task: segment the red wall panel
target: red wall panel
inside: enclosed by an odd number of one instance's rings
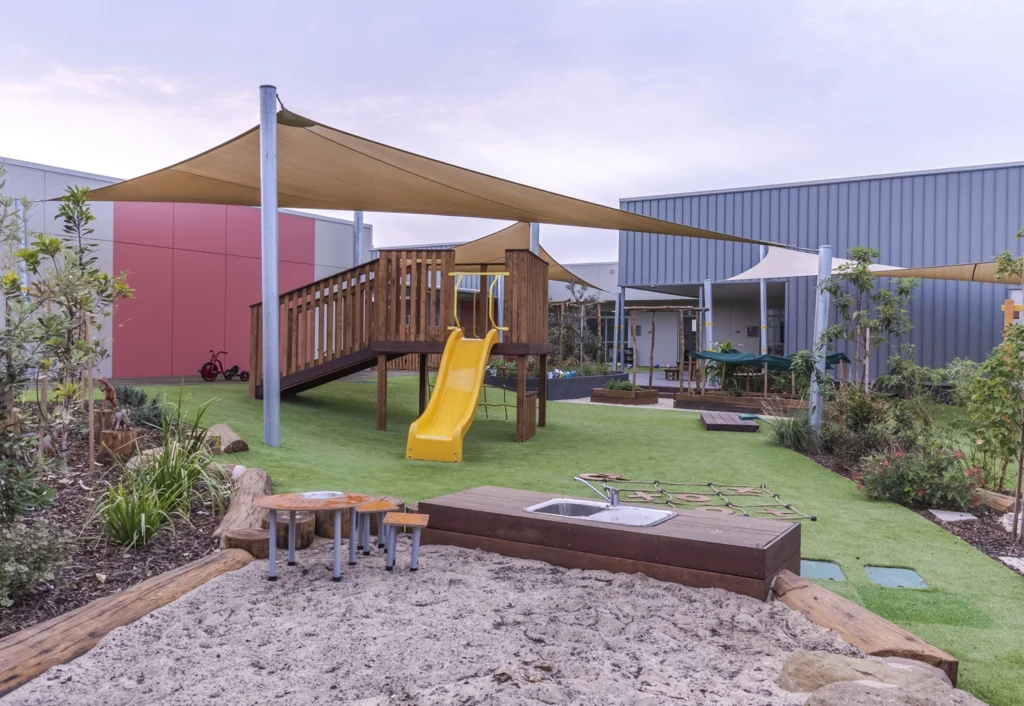
[[[261,209],[236,206],[228,206],[226,214],[226,254],[257,258],[261,258]]]
[[[113,373],[114,377],[145,377],[170,375],[172,370],[172,250],[162,247],[154,247],[125,243],[116,243],[114,249],[114,272],[128,271],[128,284],[135,289],[135,298],[120,301],[114,315],[112,335]]]
[[[181,250],[174,250],[172,375],[196,375],[203,362],[209,359],[209,349],[220,350],[225,348],[224,318],[225,314],[225,256]]]
[[[226,358],[230,365],[238,364],[241,369],[249,369],[250,305],[261,300],[261,276],[260,259],[227,256],[226,268],[225,349],[230,352]]]
[[[313,264],[315,260],[315,222],[313,218],[303,217],[282,213],[279,217],[279,260],[292,262]]]
[[[222,254],[226,252],[226,206],[201,204],[185,204],[175,203],[174,208],[174,249],[179,250],[190,250]]]
[[[173,247],[173,203],[144,203],[114,202],[114,242],[141,244],[169,248]]]

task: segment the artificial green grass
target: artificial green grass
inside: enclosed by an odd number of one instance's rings
[[[282,402],[282,449],[262,447],[261,402],[247,398],[244,384],[184,388],[191,406],[216,396],[205,422],[227,422],[250,443],[251,451],[237,456],[237,463],[264,468],[272,475],[276,492],[335,489],[391,494],[412,501],[482,485],[498,485],[585,496],[591,491],[571,481],[580,472],[616,472],[632,479],[753,485],[763,483],[805,513],[817,515],[819,521],[802,523],[803,557],[838,562],[848,581],[821,583],[898,624],[960,659],[960,685],[993,706],[1021,704],[1024,684],[1024,579],[917,514],[892,504],[866,500],[849,481],[795,453],[769,444],[765,434],[706,433],[696,415],[664,410],[557,403],[548,405],[548,423],[529,443],[514,444],[514,422],[485,422],[481,413],[468,434],[461,465],[404,460],[406,434],[416,412],[416,379],[412,375],[390,379],[388,432],[375,431],[375,380],[330,384]],[[864,564],[914,568],[930,587],[926,590],[885,589],[868,581]],[[179,388],[152,388],[176,401]]]

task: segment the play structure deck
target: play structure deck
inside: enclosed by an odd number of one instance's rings
[[[655,579],[704,588],[716,587],[766,600],[775,576],[786,568],[798,574],[800,561],[800,524],[698,511],[680,511],[677,516],[652,527],[632,527],[596,523],[584,519],[524,512],[524,508],[559,496],[544,493],[496,487],[481,487],[419,502],[419,511],[431,515],[430,527],[424,532],[424,543],[476,548],[514,557],[544,561],[561,567],[643,574]]]
[[[481,374],[467,394],[453,394],[445,386],[465,383],[462,374],[439,374],[434,394],[444,406],[434,415],[427,436],[459,440],[473,419],[484,368],[490,355],[517,359],[517,441],[526,441],[536,427],[546,426],[546,365],[549,352],[547,315],[548,263],[527,250],[506,250],[504,263],[456,267],[454,250],[381,251],[376,259],[280,295],[278,304],[281,324],[281,395],[292,395],[373,367],[378,369],[377,404],[377,429],[385,430],[387,425],[387,362],[403,356],[419,356],[419,414],[427,412],[427,355],[445,353],[447,344],[453,346],[453,354],[442,356],[442,370],[446,357],[459,368],[479,368]],[[251,306],[250,371],[249,396],[262,398],[262,301]],[[480,275],[480,293],[475,299],[473,323],[456,321],[456,275]],[[462,351],[471,340],[491,340],[491,344],[471,362],[454,354],[457,344],[450,332],[461,327]],[[539,386],[535,394],[526,392],[527,355],[539,357]],[[496,277],[504,278],[503,327],[495,323],[493,282]],[[461,460],[461,439],[458,452],[446,447],[443,460]],[[438,426],[440,418],[450,421]]]

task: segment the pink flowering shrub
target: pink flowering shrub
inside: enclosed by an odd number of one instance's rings
[[[865,457],[861,463],[858,485],[870,498],[889,501],[913,508],[933,508],[963,510],[978,506],[972,491],[983,483],[983,469],[968,466],[963,452],[927,445],[910,452],[895,447],[884,453]]]

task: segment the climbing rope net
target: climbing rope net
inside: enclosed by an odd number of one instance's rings
[[[663,505],[677,509],[692,510],[719,514],[776,519],[816,521],[818,517],[801,512],[791,504],[782,500],[779,494],[772,491],[764,484],[757,486],[732,485],[713,482],[699,483],[676,483],[658,480],[648,481],[633,481],[619,475],[598,473],[579,475],[586,480],[600,482],[618,489],[623,502]]]
[[[508,397],[508,389],[503,386],[500,388],[502,393],[502,402],[491,402],[488,398],[488,385],[485,384],[481,386],[480,396],[477,407],[484,409],[485,421],[500,421],[509,422],[509,416],[508,410],[515,407],[515,397],[513,394],[513,402],[509,404]],[[428,375],[428,398],[433,395],[434,387],[434,375]],[[503,418],[497,417],[491,419],[491,408],[501,408],[503,414]],[[497,393],[492,389],[492,396]]]

